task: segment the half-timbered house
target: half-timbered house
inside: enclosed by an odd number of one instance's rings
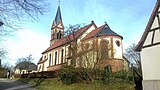
[[[143,90],[160,90],[160,0],[157,0],[156,4],[150,18],[145,30],[140,41],[139,42],[135,50],[139,52],[140,52],[141,56],[142,69],[143,77]]]

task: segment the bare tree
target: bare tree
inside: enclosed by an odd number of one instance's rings
[[[77,24],[75,25],[69,25],[69,27],[66,27],[67,29],[65,33],[65,36],[67,40],[69,45],[68,50],[68,59],[72,60],[71,61],[71,66],[75,66],[76,64],[77,52],[77,48],[78,44],[77,40],[80,33],[80,31],[79,31],[82,27],[83,26],[85,25],[83,24]]]
[[[0,59],[6,57],[7,52],[4,48],[0,48]]]
[[[17,60],[15,69],[19,69],[20,70],[20,74],[22,70],[28,70],[29,71],[31,67],[30,68],[30,64],[31,64],[33,59],[34,59],[31,54],[30,55],[26,57],[18,58],[18,60]]]
[[[140,53],[139,52],[135,52],[134,49],[136,46],[136,44],[132,43],[134,44],[131,44],[126,50],[125,48],[125,52],[124,56],[132,63],[134,67],[136,67],[141,70],[141,64],[140,57]]]
[[[110,46],[109,41],[101,39],[100,43],[98,43],[97,38],[93,38],[95,39],[88,41],[90,42],[86,41],[87,42],[83,41],[80,47],[83,49],[79,52],[78,56],[79,54],[79,58],[80,56],[81,58],[79,61],[83,67],[90,68],[95,68],[99,67],[98,65],[103,62],[103,61],[108,60],[114,57],[110,57],[113,55],[111,55],[112,53],[111,51],[113,47],[111,47],[111,44]]]
[[[32,20],[36,20],[38,19],[38,15],[42,15],[45,10],[46,10],[45,5],[46,7],[46,2],[43,1],[45,0],[0,0],[0,36],[5,36],[5,35],[10,33],[11,32],[15,31],[16,27],[21,23],[23,22],[21,21]]]
[[[26,57],[18,58],[17,63],[16,61],[16,65],[20,63],[25,61],[26,62],[31,62],[35,59],[31,56],[33,55],[31,54]]]
[[[44,1],[42,0],[1,0],[0,3],[0,14],[1,12],[0,19],[1,25],[3,24],[11,27],[13,26],[9,26],[13,24],[13,21],[17,21],[24,20],[24,16],[29,16],[28,18],[36,19],[37,18],[39,14],[43,14],[44,8],[45,10],[44,6],[46,5]]]
[[[46,5],[47,5],[45,1],[46,0],[0,0],[0,38],[0,44],[3,44],[3,42],[1,42],[2,41],[4,41],[4,38],[9,35],[13,32],[16,31],[20,24],[24,21],[29,20],[33,21],[34,20],[38,20],[38,16],[43,14],[44,11],[46,11]],[[3,45],[0,45],[0,58],[5,56],[7,51],[1,46]]]

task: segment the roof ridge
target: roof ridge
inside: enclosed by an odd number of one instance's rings
[[[42,53],[42,54],[53,49],[57,47],[65,44],[66,43],[67,43],[72,40],[73,40],[72,34],[67,35],[66,37],[64,37],[57,41],[49,47],[43,52]],[[83,31],[81,32],[79,33],[81,34],[76,34],[77,35],[76,38],[82,34],[80,33],[82,33],[90,27],[95,23],[90,23],[92,24],[89,24],[78,30],[78,31],[81,30]],[[66,41],[67,37],[67,36],[72,36],[69,38],[71,39]],[[75,34],[76,32],[77,32],[76,30]],[[84,28],[84,31],[83,30]],[[55,46],[55,44],[56,44],[56,45]]]
[[[96,31],[105,26],[105,25],[106,24],[102,25],[96,28],[90,32],[87,36],[82,39],[85,40],[94,36],[97,32]],[[90,35],[91,33],[91,37]]]
[[[140,40],[136,46],[134,50],[136,51],[140,51],[142,47],[142,46],[145,41],[144,39],[147,37],[147,33],[151,27],[153,23],[155,15],[156,15],[156,10],[157,12],[159,8],[158,8],[160,4],[160,0],[157,0],[157,1],[152,12],[146,27],[144,32],[143,32],[142,36]]]

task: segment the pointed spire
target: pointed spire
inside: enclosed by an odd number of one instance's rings
[[[56,25],[62,20],[60,8],[60,6],[58,6],[58,8],[55,19],[54,21]]]

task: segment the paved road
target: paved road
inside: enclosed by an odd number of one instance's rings
[[[0,79],[0,90],[38,90],[34,88],[33,87],[32,85],[22,83],[17,81],[9,80],[1,78]]]

